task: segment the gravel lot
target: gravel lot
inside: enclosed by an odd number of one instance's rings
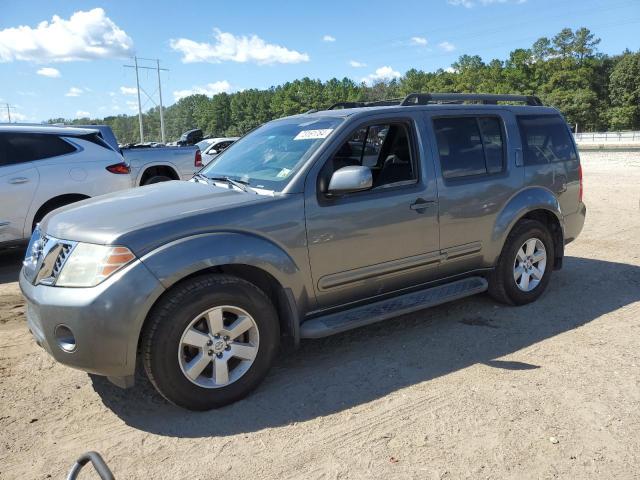
[[[583,153],[588,220],[581,237],[567,248],[564,270],[554,273],[549,290],[537,303],[519,308],[500,307],[484,295],[402,317],[325,340],[304,342],[300,350],[280,360],[258,391],[247,399],[215,412],[192,413],[167,405],[142,378],[134,390],[122,391],[105,381],[56,364],[34,344],[25,326],[22,301],[16,281],[22,252],[3,252],[0,260],[0,479],[63,478],[74,457],[90,448],[102,452],[118,478],[319,478],[323,479],[376,478],[452,479],[463,478],[640,478],[640,152]]]

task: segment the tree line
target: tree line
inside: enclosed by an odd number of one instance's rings
[[[493,59],[487,63],[479,56],[462,55],[449,69],[430,72],[412,68],[399,78],[369,85],[346,78],[325,81],[303,78],[264,90],[250,89],[232,93],[221,93],[210,97],[198,94],[185,97],[165,109],[165,129],[168,141],[177,139],[182,132],[194,128],[201,128],[207,136],[238,136],[269,120],[314,109],[321,110],[337,102],[350,101],[368,101],[402,97],[413,92],[506,93],[537,95],[548,105],[558,108],[570,124],[581,131],[640,130],[640,52],[625,51],[618,55],[610,56],[598,52],[599,39],[585,27],[573,31],[567,27],[551,38],[541,37],[529,48],[514,49],[506,60]],[[96,119],[76,119],[67,123],[103,123],[111,126],[121,143],[139,142],[138,115],[119,115]],[[155,107],[142,115],[146,140],[160,141],[159,109]],[[51,119],[52,124],[65,119]]]

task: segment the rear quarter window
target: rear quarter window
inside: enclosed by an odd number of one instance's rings
[[[75,152],[76,148],[56,135],[52,134],[6,133],[2,135],[5,146],[5,163],[10,164],[21,163],[50,158]]]
[[[577,156],[568,126],[560,116],[554,115],[530,115],[517,117],[522,142],[524,165],[537,165],[557,162],[577,160]]]

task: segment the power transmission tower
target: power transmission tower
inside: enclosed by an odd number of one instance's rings
[[[162,98],[161,77],[160,72],[169,70],[165,68],[160,68],[160,60],[139,57],[135,56],[134,59],[134,65],[123,65],[127,68],[134,68],[136,73],[136,83],[138,106],[138,113],[140,133],[140,139],[141,143],[144,142],[144,132],[142,111],[141,96],[140,92],[142,91],[150,101],[159,107],[160,119],[161,137],[162,143],[166,143],[166,141]],[[153,97],[154,94],[150,95],[142,88],[140,86],[138,69],[157,70],[158,87],[157,90],[159,94],[159,105],[155,101]],[[148,61],[157,63],[155,67],[142,66],[138,64],[138,60]]]

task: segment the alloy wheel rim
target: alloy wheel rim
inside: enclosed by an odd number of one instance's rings
[[[547,256],[546,249],[542,241],[537,238],[531,238],[524,242],[517,252],[513,268],[513,275],[516,285],[521,291],[530,292],[534,290],[541,282],[546,269]]]
[[[181,371],[188,380],[203,388],[219,388],[232,384],[240,378],[250,369],[257,355],[259,346],[259,332],[256,322],[250,314],[239,307],[226,305],[212,308],[201,313],[192,320],[182,334],[178,349],[178,360]]]

